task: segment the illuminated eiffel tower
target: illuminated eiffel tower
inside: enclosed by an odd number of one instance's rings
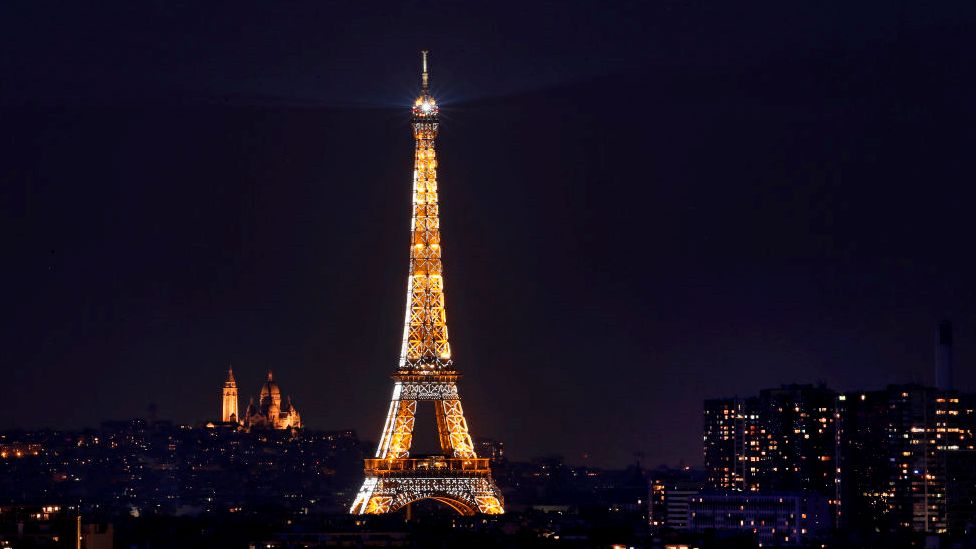
[[[417,500],[434,499],[462,514],[471,515],[476,513],[503,514],[503,498],[492,477],[488,458],[477,458],[463,413],[457,386],[459,375],[452,362],[447,329],[442,269],[436,170],[435,141],[438,131],[438,107],[428,88],[427,51],[423,55],[422,90],[413,107],[413,132],[416,143],[413,182],[412,234],[404,335],[399,365],[392,377],[395,382],[387,419],[374,458],[365,460],[365,481],[349,511],[353,514],[378,514],[394,512]],[[430,401],[434,406],[442,455],[411,457],[410,451],[418,401]]]

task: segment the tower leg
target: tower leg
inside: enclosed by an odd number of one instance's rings
[[[463,413],[460,399],[441,400],[437,404],[438,428],[442,446],[446,452],[450,452],[453,457],[468,458],[476,457],[473,445]],[[444,445],[446,440],[448,444]]]
[[[412,433],[414,428],[417,405],[417,400],[399,399],[399,385],[391,402],[383,434],[375,455],[379,458],[408,458],[412,442]]]

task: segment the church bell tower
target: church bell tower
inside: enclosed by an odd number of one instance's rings
[[[231,367],[228,371],[228,377],[224,384],[222,400],[222,421],[226,423],[236,423],[239,421],[238,400],[238,387]]]

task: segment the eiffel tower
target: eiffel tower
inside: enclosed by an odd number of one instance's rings
[[[374,458],[365,459],[365,480],[350,510],[351,514],[380,514],[394,512],[417,500],[434,499],[464,515],[503,513],[503,497],[492,479],[489,459],[477,457],[464,415],[457,387],[459,375],[452,361],[447,328],[442,268],[436,171],[437,163],[434,144],[438,131],[438,107],[428,88],[427,54],[423,51],[422,89],[413,106],[412,128],[416,144],[413,178],[413,198],[412,233],[404,336],[399,364],[392,377],[395,383],[387,417]],[[410,451],[417,407],[420,401],[433,402],[442,455],[411,456]]]

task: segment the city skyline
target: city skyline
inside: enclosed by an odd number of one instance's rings
[[[946,318],[956,324],[956,387],[975,389],[976,269],[964,236],[972,233],[972,75],[963,52],[970,12],[962,7],[849,7],[843,17],[771,7],[747,19],[724,8],[624,6],[595,14],[597,28],[617,27],[612,39],[586,25],[590,10],[573,3],[563,11],[534,6],[512,20],[491,16],[498,30],[461,10],[400,14],[415,26],[388,21],[370,8],[354,8],[345,20],[371,23],[361,37],[332,21],[335,14],[311,8],[275,11],[245,4],[213,28],[193,24],[195,11],[179,7],[153,24],[126,21],[124,14],[68,9],[52,15],[24,8],[1,20],[26,22],[4,32],[18,53],[0,61],[18,85],[0,89],[0,102],[11,139],[4,151],[5,223],[12,238],[3,347],[13,392],[0,403],[0,427],[77,427],[149,414],[191,424],[216,418],[219,390],[231,363],[246,396],[269,369],[282,374],[306,424],[317,429],[354,429],[367,439],[378,439],[384,411],[375,403],[400,344],[410,145],[403,105],[413,100],[417,51],[428,48],[437,54],[444,143],[441,169],[453,351],[464,366],[465,405],[474,433],[505,441],[507,452],[522,459],[558,452],[574,463],[622,466],[642,451],[649,463],[701,463],[701,401],[785,384],[822,381],[836,390],[881,389],[890,383],[934,384],[934,330]]]

